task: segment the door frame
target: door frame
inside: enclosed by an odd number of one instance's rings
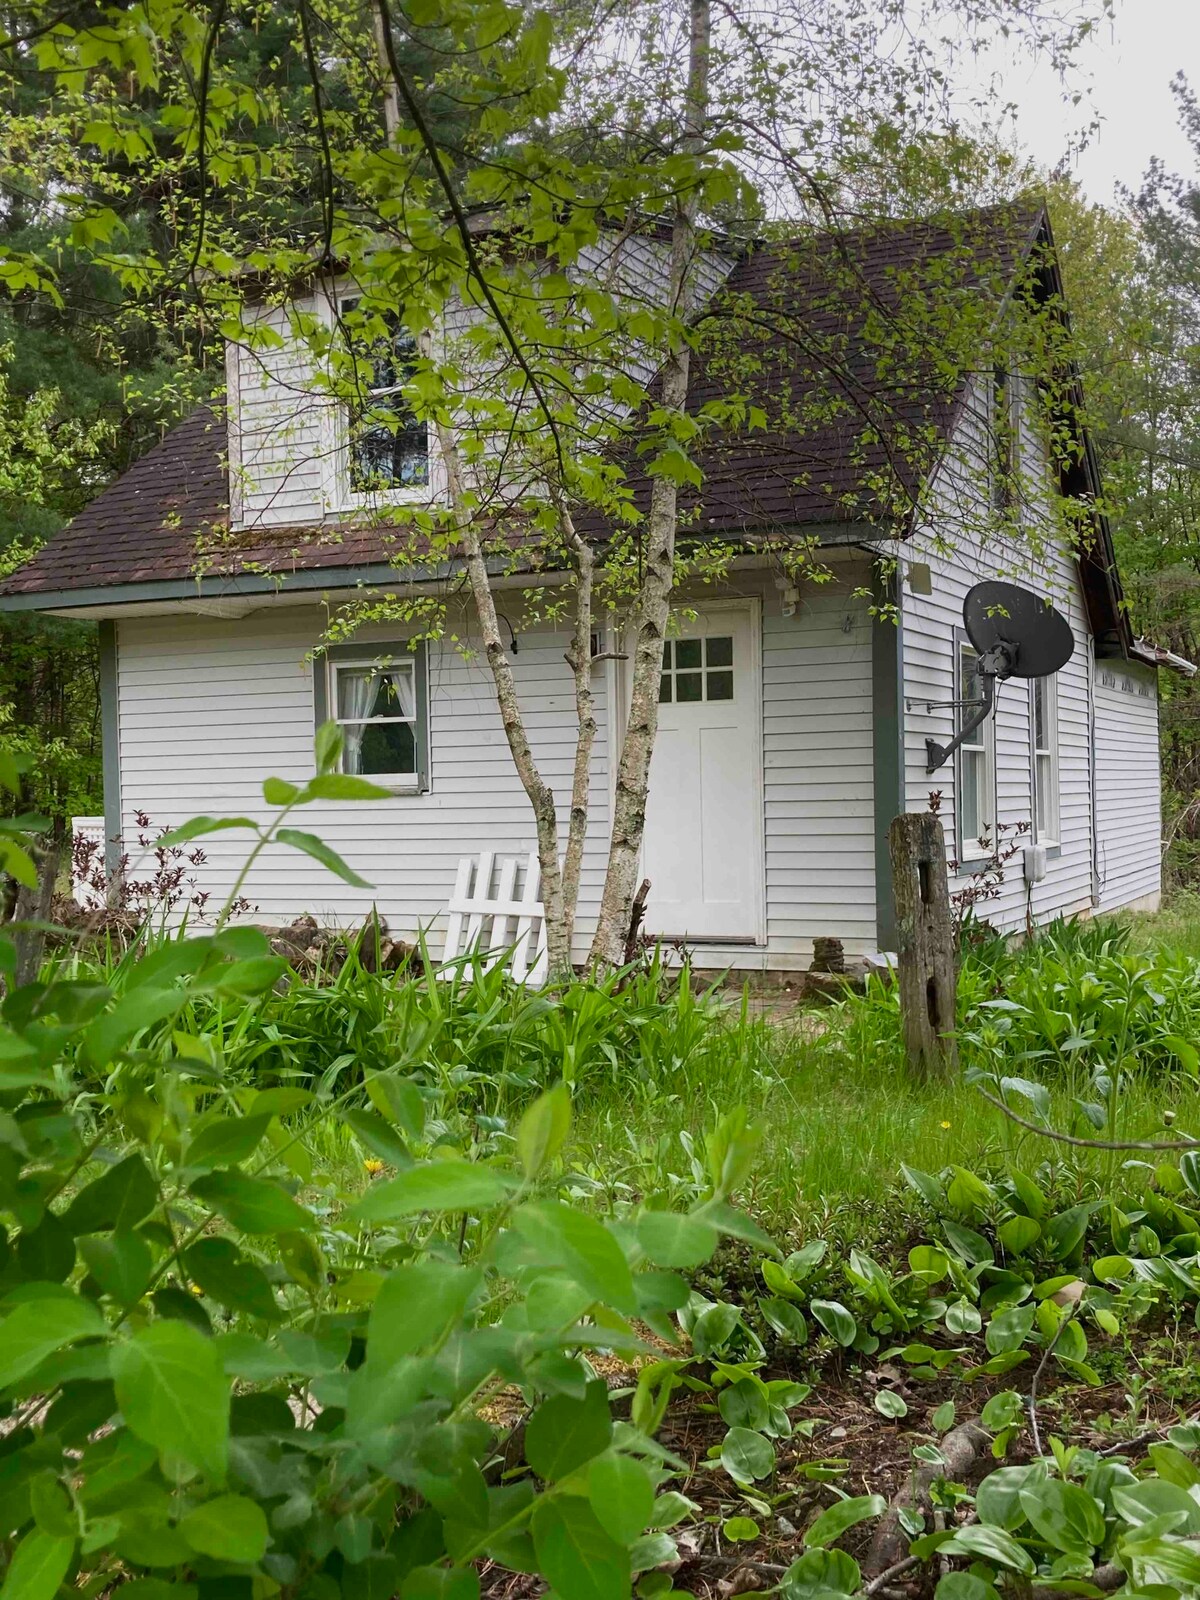
[[[749,669],[752,683],[754,715],[752,732],[755,776],[755,794],[752,817],[754,856],[758,866],[753,887],[753,909],[756,932],[752,940],[715,937],[693,941],[701,948],[763,948],[767,947],[766,888],[765,803],[762,595],[751,594],[742,596],[686,597],[672,605],[672,611],[689,608],[703,613],[741,612],[748,616],[750,643]],[[609,821],[615,801],[618,757],[617,734],[623,735],[629,712],[629,680],[633,662],[628,652],[626,661],[607,663],[613,669],[610,681],[614,713],[608,763]],[[627,651],[628,629],[622,629],[619,648]],[[644,876],[644,841],[639,857],[639,876]]]

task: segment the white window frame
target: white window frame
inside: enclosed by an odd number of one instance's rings
[[[995,707],[992,712],[959,748],[956,754],[955,787],[955,816],[958,860],[960,868],[970,863],[989,858],[996,850],[996,812]],[[976,681],[973,669],[976,653],[960,631],[955,637],[955,700],[962,702],[979,697],[971,693]],[[964,757],[981,756],[978,766],[981,776],[976,799],[976,811],[982,829],[977,837],[964,835],[963,800],[968,762]],[[957,708],[956,727],[960,727],[971,713],[970,706],[963,704]]]
[[[364,645],[331,646],[314,661],[315,722],[318,727],[326,720],[332,720],[341,726],[351,723],[406,723],[413,728],[416,762],[415,772],[358,774],[400,795],[425,795],[431,788],[429,737],[428,670],[424,643],[412,647],[376,646]],[[402,666],[411,667],[414,709],[412,717],[347,718],[339,716],[338,673],[343,670],[369,670],[378,672]],[[338,770],[346,772],[346,753],[344,748]]]
[[[339,402],[331,407],[330,434],[326,454],[332,470],[326,474],[328,499],[333,510],[356,511],[380,507],[429,505],[445,498],[447,487],[444,465],[432,425],[427,423],[427,481],[423,484],[386,486],[358,489],[353,486],[351,464],[351,408],[346,402]],[[362,298],[362,291],[349,281],[336,284],[326,303],[326,316],[336,334],[337,322],[349,303]],[[371,396],[397,392],[403,385],[395,385],[388,389],[372,390]]]
[[[1050,675],[1042,678],[1031,679],[1029,685],[1029,727],[1032,836],[1035,842],[1052,847],[1061,843],[1059,761],[1059,731],[1056,676]],[[1036,704],[1039,693],[1043,694],[1043,743],[1038,743]],[[1046,803],[1044,807],[1039,803],[1039,771],[1043,764],[1046,772]]]

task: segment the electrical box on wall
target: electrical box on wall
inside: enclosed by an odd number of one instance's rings
[[[1045,879],[1047,868],[1047,859],[1046,846],[1039,844],[1032,844],[1025,847],[1023,854],[1024,877],[1027,883],[1039,883]]]

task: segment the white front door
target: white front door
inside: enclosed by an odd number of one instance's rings
[[[643,855],[644,874],[650,881],[645,927],[652,934],[689,940],[754,942],[760,938],[764,872],[762,853],[761,691],[756,643],[757,609],[748,605],[715,606],[679,623],[679,631],[664,647],[657,740],[651,766]]]

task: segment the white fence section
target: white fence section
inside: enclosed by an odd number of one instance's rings
[[[84,839],[93,846],[91,861],[103,873],[105,862],[105,817],[74,817],[72,821],[72,894],[75,901],[82,909],[90,911],[103,907],[104,898],[91,883],[81,880],[76,873],[76,865],[79,859],[79,840]]]
[[[486,971],[508,957],[514,981],[538,988],[546,979],[548,967],[544,908],[540,900],[540,865],[535,852],[524,861],[517,857],[497,858],[493,852],[482,852],[476,857],[460,858],[454,892],[448,905],[449,915],[443,959],[447,964],[467,956]],[[520,899],[516,895],[518,871],[524,866]]]

